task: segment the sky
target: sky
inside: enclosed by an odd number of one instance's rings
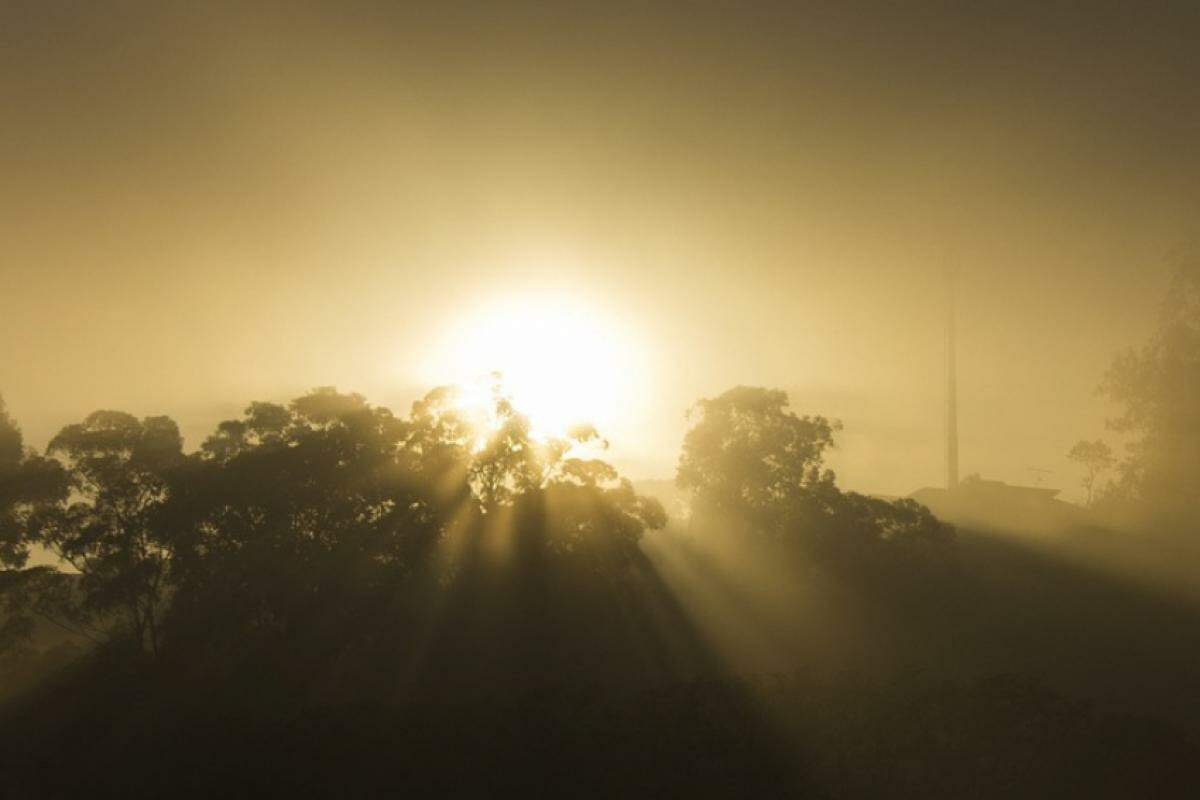
[[[1194,3],[513,3],[154,3],[3,0],[0,12],[0,392],[35,447],[97,407],[176,417],[190,446],[253,399],[284,401],[318,385],[335,385],[402,412],[429,387],[441,344],[496,298],[585,310],[595,330],[612,332],[621,384],[605,427],[612,461],[634,478],[671,477],[691,403],[742,383],[787,389],[796,411],[840,418],[845,426],[832,461],[846,487],[897,495],[944,480],[944,270],[957,272],[961,471],[1081,494],[1066,452],[1078,438],[1101,436],[1108,408],[1094,390],[1114,354],[1149,337],[1168,277],[1167,253],[1195,235],[1200,203],[1200,13]]]

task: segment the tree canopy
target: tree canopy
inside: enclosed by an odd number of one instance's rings
[[[323,386],[288,403],[252,402],[238,418],[221,421],[195,452],[185,454],[178,427],[171,419],[100,410],[58,432],[44,457],[28,452],[7,415],[0,430],[5,578],[15,637],[27,632],[29,615],[38,613],[88,637],[124,641],[144,657],[210,675],[256,674],[268,664],[282,665],[278,684],[302,693],[386,686],[401,679],[472,683],[479,661],[488,661],[497,682],[567,673],[586,663],[593,674],[654,671],[672,659],[660,642],[662,619],[675,619],[674,647],[692,648],[682,616],[641,547],[645,533],[668,524],[663,508],[601,458],[608,444],[594,427],[580,424],[557,437],[537,437],[498,383],[482,399],[448,386],[429,391],[403,418],[356,395]],[[841,425],[823,417],[796,415],[782,391],[742,386],[696,405],[680,459],[678,481],[712,522],[800,552],[842,556],[845,564],[868,554],[949,542],[952,533],[915,502],[883,500],[840,490],[823,459]],[[37,546],[61,558],[64,568],[25,568],[24,557]]]
[[[476,555],[507,548],[509,595],[528,591],[525,586],[568,586],[577,596],[611,594],[637,568],[642,533],[666,524],[664,509],[595,455],[607,445],[592,426],[576,426],[561,438],[539,439],[497,385],[482,407],[470,407],[453,387],[437,388],[415,403],[408,419],[368,403],[362,396],[323,386],[285,405],[254,401],[238,419],[225,420],[193,454],[184,454],[178,426],[168,418],[99,411],[57,433],[45,458],[24,450],[19,428],[0,410],[0,531],[12,638],[29,632],[29,610],[48,611],[51,596],[61,605],[56,621],[127,640],[139,651],[226,669],[284,652],[315,676],[352,648],[374,648],[375,655],[397,658],[427,609],[441,603],[465,627],[478,611],[464,599],[498,578]],[[23,568],[31,547],[43,547],[60,559],[65,569]],[[544,605],[558,602],[544,596],[526,611],[525,631]]]
[[[1084,470],[1084,475],[1080,482],[1086,493],[1086,505],[1091,506],[1096,499],[1100,476],[1111,469],[1117,462],[1110,446],[1102,440],[1097,439],[1093,441],[1082,440],[1076,443],[1067,454],[1068,458],[1081,466]]]
[[[1145,346],[1124,352],[1115,359],[1101,383],[1101,392],[1120,406],[1120,413],[1109,421],[1110,429],[1129,438],[1127,454],[1119,466],[1119,479],[1114,487],[1116,498],[1136,502],[1160,515],[1193,520],[1200,516],[1200,494],[1195,489],[1200,470],[1200,379],[1200,253],[1193,247],[1176,253],[1172,280],[1161,308],[1158,328]]]
[[[923,507],[910,500],[887,501],[838,489],[834,472],[824,466],[824,456],[842,425],[821,416],[792,413],[785,391],[739,386],[714,398],[701,400],[692,410],[693,424],[685,436],[676,479],[678,487],[692,492],[700,514],[719,516],[725,525],[734,525],[753,535],[804,543],[825,551],[845,548],[853,543],[940,543],[951,539],[952,531]]]

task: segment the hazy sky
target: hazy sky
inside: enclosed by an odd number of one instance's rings
[[[943,480],[942,266],[959,268],[962,470],[1028,484],[1032,467],[1056,471],[1043,479],[1076,495],[1077,476],[1062,456],[1077,438],[1099,434],[1106,407],[1092,392],[1113,353],[1148,336],[1166,280],[1165,253],[1194,232],[1200,206],[1200,27],[1196,4],[970,3],[429,4],[351,2],[263,4],[0,1],[0,390],[33,445],[99,406],[176,416],[192,444],[252,399],[284,400],[314,385],[335,384],[406,413],[433,343],[488,297],[553,292],[581,299],[638,343],[648,375],[611,433],[614,461],[636,477],[671,476],[689,403],[741,383],[787,388],[798,410],[840,417],[847,426],[835,462],[847,486],[896,494]]]

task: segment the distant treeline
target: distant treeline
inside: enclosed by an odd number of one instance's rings
[[[499,389],[483,408],[464,406],[452,388],[434,390],[403,419],[356,396],[325,387],[285,405],[252,403],[242,419],[222,422],[196,453],[184,454],[177,424],[165,417],[139,418],[104,410],[60,431],[43,457],[22,448],[19,429],[4,417],[6,643],[14,647],[33,632],[38,619],[95,642],[118,642],[135,654],[219,675],[267,660],[284,666],[306,693],[365,686],[364,680],[445,680],[465,668],[468,683],[477,666],[470,649],[495,636],[508,643],[487,651],[491,678],[540,680],[585,663],[592,672],[672,675],[698,666],[691,644],[670,618],[680,610],[639,546],[644,533],[668,523],[660,502],[642,495],[595,454],[606,445],[593,428],[581,425],[560,438],[540,440]],[[952,531],[912,501],[887,502],[840,490],[821,463],[834,427],[822,417],[795,416],[782,392],[741,387],[698,405],[699,416],[685,443],[678,481],[711,516],[756,540],[794,543],[809,558],[865,559],[874,551],[932,559],[953,539]],[[24,567],[34,547],[52,552],[62,566]]]

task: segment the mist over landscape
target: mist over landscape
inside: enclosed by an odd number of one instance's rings
[[[1200,203],[1200,13],[1189,4],[1041,3],[262,3],[22,2],[0,2],[0,731],[3,796],[504,796],[954,797],[1195,796],[1200,756]]]

